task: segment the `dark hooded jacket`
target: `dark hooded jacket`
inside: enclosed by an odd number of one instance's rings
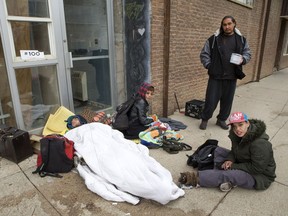
[[[249,128],[245,136],[241,138],[234,133],[232,127],[229,133],[229,137],[232,142],[232,148],[230,153],[227,159],[233,162],[231,169],[237,169],[242,170],[248,173],[254,177],[256,183],[254,187],[258,190],[262,190],[267,189],[276,177],[275,171],[276,169],[276,165],[273,154],[272,144],[268,141],[269,137],[266,133],[266,126],[264,122],[260,120],[251,119]]]
[[[208,69],[208,74],[211,78],[216,79],[241,79],[246,76],[242,70],[242,66],[249,62],[251,58],[251,53],[250,48],[246,39],[236,27],[234,30],[236,48],[235,52],[242,55],[243,59],[242,65],[233,65],[234,72],[229,75],[229,77],[224,78],[223,62],[223,48],[222,43],[220,39],[221,37],[220,30],[218,30],[206,41],[204,46],[201,51],[200,58],[201,62],[206,69]]]
[[[149,105],[147,101],[139,96],[138,96],[128,115],[129,121],[129,127],[135,125],[147,125],[152,122],[153,122],[153,119],[151,118],[147,118],[147,114],[149,110]]]
[[[148,87],[151,86],[151,85],[147,83],[143,83],[140,87],[137,93],[136,99],[131,109],[128,114],[129,122],[129,127],[139,125],[147,125],[153,122],[153,120],[152,118],[148,118],[147,114],[149,110],[149,104],[146,100],[145,97]]]

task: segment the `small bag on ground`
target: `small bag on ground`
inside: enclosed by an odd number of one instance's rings
[[[214,169],[214,151],[218,146],[218,140],[211,139],[207,139],[205,143],[199,146],[195,152],[191,155],[187,155],[188,159],[187,161],[187,165],[191,166],[194,168],[198,168],[198,170]]]
[[[0,128],[0,156],[16,163],[18,163],[33,155],[33,150],[32,146],[30,142],[29,133],[26,131],[21,130],[13,127],[8,127],[4,125],[3,124]]]

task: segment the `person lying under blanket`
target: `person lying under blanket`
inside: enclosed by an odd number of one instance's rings
[[[99,123],[89,123],[68,131],[64,136],[74,142],[76,154],[84,159],[86,164],[78,164],[77,169],[80,175],[85,181],[87,188],[107,200],[118,202],[128,202],[135,205],[139,202],[141,197],[146,199],[150,199],[158,202],[164,205],[171,201],[183,196],[186,193],[174,183],[172,177],[171,173],[153,158],[149,156],[149,149],[143,145],[137,145],[132,141],[124,138],[123,134],[119,131],[113,129],[107,125]]]

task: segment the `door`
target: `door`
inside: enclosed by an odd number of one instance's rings
[[[43,0],[0,0],[0,8],[1,36],[3,48],[3,56],[5,56],[5,60],[7,79],[5,83],[1,82],[1,87],[7,89],[4,95],[1,95],[1,105],[4,114],[10,111],[10,116],[4,119],[9,126],[16,126],[21,129],[31,132],[39,133],[44,126],[50,114],[54,112],[61,105],[67,106],[69,102],[67,87],[67,81],[65,75],[64,55],[63,50],[60,46],[56,46],[56,40],[60,44],[61,37],[55,33],[61,27],[55,21],[59,15],[55,1]]]
[[[1,88],[10,89],[3,97],[0,104],[3,109],[3,115],[0,108],[1,121],[9,122],[13,125],[33,133],[41,133],[50,115],[61,105],[78,114],[85,107],[90,107],[94,110],[102,110],[111,108],[113,99],[111,94],[114,82],[110,72],[113,71],[113,37],[112,18],[107,15],[112,13],[112,1],[98,0],[69,1],[35,0],[0,0],[0,26],[3,52],[0,56],[5,62],[5,72],[1,64],[1,74],[6,75],[7,79],[1,82]]]
[[[72,55],[72,59],[73,65],[71,69],[71,79],[73,98],[73,106],[76,113],[81,113],[82,108],[90,108],[95,111],[100,110],[109,110],[112,106],[111,85],[112,81],[110,62],[114,62],[110,57],[112,52],[109,46],[109,26],[111,30],[111,20],[108,19],[108,14],[112,17],[110,9],[111,1],[101,0],[84,0],[80,1],[76,0],[64,0],[65,23],[67,39],[68,50]]]

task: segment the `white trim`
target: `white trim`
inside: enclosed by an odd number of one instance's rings
[[[52,19],[50,18],[45,18],[35,17],[31,17],[15,16],[8,16],[7,19],[9,21],[16,21],[31,22],[52,22]]]

